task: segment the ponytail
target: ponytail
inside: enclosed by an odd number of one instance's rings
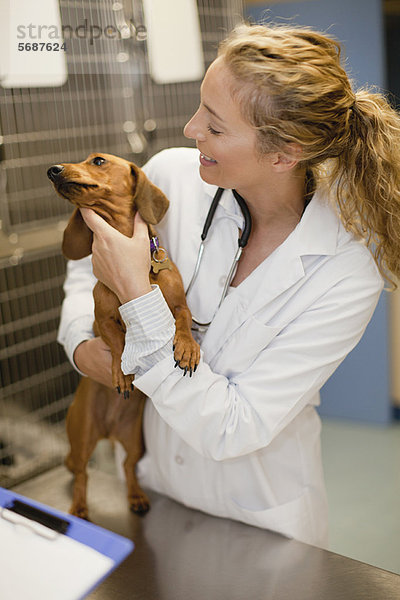
[[[356,94],[354,103],[350,110],[348,122],[349,133],[346,147],[333,163],[329,177],[331,189],[336,188],[336,198],[344,226],[358,236],[364,239],[374,256],[382,275],[396,287],[391,274],[400,279],[400,117],[390,106],[383,96],[361,89]]]

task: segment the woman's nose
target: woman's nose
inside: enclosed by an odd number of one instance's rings
[[[202,132],[201,124],[198,118],[198,113],[197,111],[185,126],[183,133],[187,138],[202,142],[205,141],[205,136]]]

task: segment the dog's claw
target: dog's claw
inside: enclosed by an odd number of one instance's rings
[[[174,354],[174,367],[178,367],[183,371],[182,376],[186,377],[187,373],[191,378],[196,371],[200,358],[200,349],[198,344],[192,339],[188,340],[187,336],[183,334],[180,337],[177,332],[174,342],[173,340]]]
[[[118,394],[123,395],[123,399],[129,399],[131,391],[134,391],[134,375],[125,375],[120,371],[113,375],[114,387],[118,393]]]

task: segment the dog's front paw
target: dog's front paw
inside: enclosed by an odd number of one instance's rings
[[[176,333],[174,340],[174,349],[175,367],[179,366],[184,371],[183,375],[185,376],[188,371],[190,378],[194,372],[195,372],[200,360],[200,347],[198,343],[194,341],[194,340],[190,334],[182,333]]]
[[[125,398],[128,398],[130,393],[134,390],[134,375],[124,375],[120,369],[117,373],[113,374],[113,383],[114,387],[119,394],[123,394]]]

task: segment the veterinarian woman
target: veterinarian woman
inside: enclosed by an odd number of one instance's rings
[[[200,107],[185,128],[185,135],[196,142],[197,149],[171,149],[154,156],[144,168],[149,178],[168,195],[171,207],[158,228],[161,241],[180,269],[186,289],[194,273],[202,229],[217,187],[225,188],[208,233],[201,265],[187,298],[194,320],[211,325],[196,334],[201,342],[201,362],[191,378],[173,365],[174,321],[158,288],[149,286],[150,251],[146,224],[137,216],[133,238],[123,237],[91,210],[83,209],[84,219],[94,232],[93,265],[94,275],[115,291],[123,305],[120,312],[127,328],[122,370],[136,374],[135,385],[148,395],[144,420],[146,452],[138,467],[140,483],[187,505],[221,517],[232,518],[319,546],[327,545],[327,510],[320,451],[319,389],[360,339],[375,309],[383,284],[381,273],[399,275],[400,266],[400,120],[382,97],[364,90],[354,92],[339,59],[339,44],[324,35],[301,29],[242,25],[221,46],[202,83]],[[100,339],[93,338],[90,259],[69,263],[59,340],[81,372],[111,386],[109,353]],[[246,202],[252,219],[251,235],[237,265],[227,296],[218,307],[245,220],[231,190],[235,189]]]

